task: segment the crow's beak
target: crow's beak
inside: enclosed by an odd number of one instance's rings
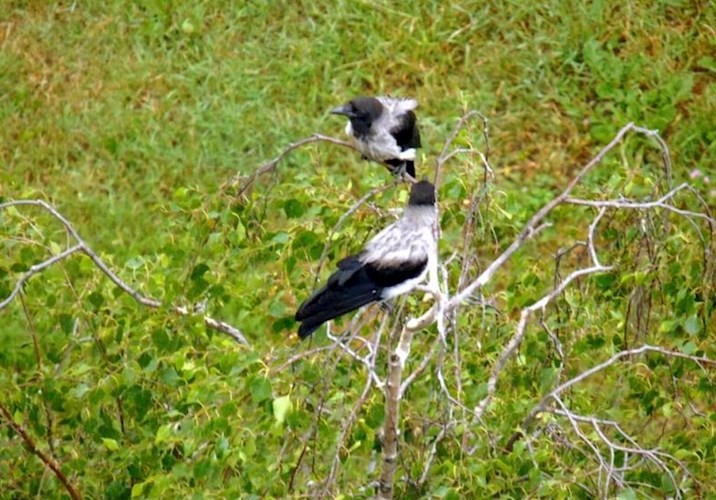
[[[344,115],[350,118],[354,115],[353,114],[351,110],[349,105],[344,105],[331,109],[330,112],[332,114]]]

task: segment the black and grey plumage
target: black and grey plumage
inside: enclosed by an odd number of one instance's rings
[[[414,99],[383,97],[356,97],[344,105],[330,110],[334,114],[345,115],[349,120],[346,127],[346,132],[353,140],[355,147],[368,159],[384,164],[395,173],[405,172],[415,178],[415,169],[416,149],[421,147],[420,135],[414,110],[419,103]]]
[[[326,285],[319,289],[300,306],[294,319],[301,324],[298,331],[300,338],[306,338],[325,322],[347,313],[372,302],[383,301],[410,291],[425,278],[436,250],[435,227],[437,219],[435,188],[429,181],[420,181],[412,186],[408,203],[401,218],[384,229],[367,243],[360,253],[347,257],[338,262],[338,269],[329,278]]]

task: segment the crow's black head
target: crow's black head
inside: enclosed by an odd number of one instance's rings
[[[356,97],[344,105],[331,110],[331,114],[337,114],[344,115],[349,118],[355,135],[359,138],[368,136],[372,123],[380,117],[383,111],[383,106],[378,99],[371,97]]]
[[[408,203],[409,206],[434,206],[436,202],[435,192],[435,188],[433,184],[426,180],[422,180],[412,185],[412,186]]]

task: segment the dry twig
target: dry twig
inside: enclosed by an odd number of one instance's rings
[[[244,195],[257,179],[259,177],[267,173],[273,172],[281,161],[289,154],[305,145],[317,142],[325,142],[355,150],[355,148],[351,143],[338,139],[320,134],[313,134],[313,135],[295,142],[291,144],[286,148],[276,157],[261,166],[248,177],[238,174],[221,186],[221,191],[239,184],[237,196]]]
[[[70,481],[64,473],[59,463],[51,456],[41,450],[27,432],[23,426],[15,421],[7,408],[0,401],[0,413],[7,423],[21,438],[31,453],[38,457],[46,467],[50,469],[61,482],[73,500],[80,500],[82,497],[74,485]]]
[[[383,387],[385,395],[385,410],[382,469],[377,494],[379,498],[391,498],[394,492],[398,460],[400,404],[408,388],[433,365],[441,394],[448,400],[447,417],[434,441],[418,480],[419,485],[426,481],[440,441],[459,425],[464,428],[463,449],[470,454],[477,450],[477,444],[468,450],[466,440],[472,431],[468,428],[480,423],[497,390],[500,378],[528,331],[528,324],[537,312],[539,323],[552,341],[562,361],[559,373],[561,377],[566,349],[546,321],[547,309],[573,284],[592,274],[613,271],[613,266],[602,263],[596,245],[597,229],[610,209],[661,210],[684,217],[699,231],[695,221],[706,221],[712,233],[716,225],[703,202],[705,214],[677,207],[673,201],[679,193],[688,191],[704,202],[688,184],[671,188],[671,162],[666,145],[656,132],[629,123],[578,172],[564,189],[535,213],[510,245],[474,278],[467,279],[477,262],[469,243],[474,239],[472,225],[479,215],[478,208],[487,197],[493,173],[489,160],[489,140],[486,118],[473,110],[460,119],[446,140],[435,164],[436,185],[446,163],[462,154],[480,158],[484,174],[482,188],[473,194],[462,236],[463,248],[441,263],[436,254],[435,267],[429,272],[429,285],[422,288],[434,297],[433,306],[420,316],[406,321],[394,346],[388,353],[388,373],[384,382],[375,371],[379,343],[362,340],[362,348],[354,350],[340,337],[332,337],[332,349],[336,347],[364,365],[369,373],[364,388],[350,415],[349,422],[353,421],[374,386]],[[587,229],[588,236],[557,255],[557,278],[560,258],[578,247],[585,247],[588,263],[556,280],[553,288],[533,304],[523,308],[513,334],[492,366],[487,383],[487,393],[471,410],[462,401],[460,341],[456,319],[463,307],[473,305],[475,294],[481,294],[483,288],[526,242],[551,225],[548,218],[555,208],[563,204],[588,206],[597,209]],[[631,131],[654,139],[662,152],[664,175],[669,191],[655,200],[584,200],[570,195],[584,179]],[[569,418],[576,435],[586,436],[578,426],[586,424],[596,425],[599,443],[582,437],[582,442],[597,455],[600,470],[606,474],[600,481],[601,491],[608,491],[609,484],[624,485],[615,462],[615,451],[637,455],[664,470],[678,489],[676,479],[666,464],[665,457],[654,450],[644,450],[631,440],[631,446],[619,446],[603,432],[605,423],[572,413],[566,408],[549,410],[546,401],[558,401],[560,392],[594,372],[587,370],[571,381],[559,386],[526,418],[524,428],[542,411],[560,412]],[[461,129],[474,117],[482,118],[486,152],[471,148],[451,148]],[[414,334],[437,323],[438,334],[411,373],[404,373]],[[451,293],[448,277],[449,267],[454,261],[461,265],[456,291]],[[335,480],[338,462],[335,456],[322,493],[327,494]],[[341,217],[331,234],[374,192],[370,191]],[[695,358],[654,346],[643,346],[643,350],[655,350],[675,356]],[[267,163],[265,171],[272,170],[285,154]],[[306,143],[322,140],[314,137],[290,146],[289,151]],[[443,370],[448,359],[452,363],[453,373]],[[348,425],[343,427],[337,454],[347,431]],[[357,314],[348,330],[356,333]],[[600,446],[606,446],[610,457],[603,457]],[[319,264],[319,270],[328,251],[329,240]],[[451,356],[447,355],[449,341],[454,342]],[[627,435],[613,424],[624,440]],[[281,369],[299,357],[294,355]],[[361,354],[360,349],[367,349],[367,355]],[[630,355],[643,351],[629,350]],[[450,383],[456,384],[454,393]]]
[[[7,306],[17,295],[21,291],[24,284],[33,276],[38,273],[78,252],[84,254],[91,259],[96,266],[116,285],[140,304],[156,309],[164,306],[160,301],[143,295],[131,287],[116,274],[81,237],[72,224],[52,205],[42,200],[14,200],[0,204],[0,211],[15,206],[39,206],[48,212],[63,225],[67,233],[75,240],[76,244],[56,255],[49,258],[38,264],[34,265],[20,277],[12,291],[0,304],[0,310]],[[206,326],[231,336],[235,341],[246,346],[250,345],[240,330],[229,324],[205,315],[203,319]],[[184,306],[169,306],[170,310],[183,316],[191,315],[195,312]]]

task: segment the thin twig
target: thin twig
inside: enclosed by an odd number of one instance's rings
[[[698,218],[706,220],[710,225],[716,225],[716,220],[706,213],[695,212],[678,208],[665,202],[671,199],[680,191],[691,188],[688,184],[682,184],[667,193],[657,200],[640,202],[633,200],[626,199],[602,200],[590,200],[568,197],[563,202],[570,204],[603,208],[634,209],[645,209],[660,208],[685,216]]]
[[[543,220],[554,208],[564,202],[575,187],[594,166],[600,163],[607,153],[620,143],[628,132],[634,128],[633,123],[629,123],[621,129],[610,143],[606,146],[581,169],[564,190],[535,213],[511,245],[496,259],[490,265],[481,275],[453,297],[447,307],[448,311],[471,296],[479,288],[485,285],[511,256],[521,247],[523,243],[537,232],[539,228],[544,227]]]
[[[83,253],[90,258],[99,269],[116,285],[140,304],[153,308],[160,308],[163,304],[158,300],[142,295],[121,279],[97,254],[81,237],[72,224],[55,208],[50,204],[42,200],[13,200],[0,204],[0,210],[15,206],[38,206],[49,212],[53,217],[62,223],[66,230],[77,243],[73,246],[56,255],[49,258],[39,264],[34,265],[25,273],[19,279],[10,295],[0,302],[0,310],[7,306],[16,296],[30,277],[77,252]],[[240,330],[229,324],[205,315],[203,319],[206,326],[228,335],[241,344],[250,345]],[[188,308],[181,306],[170,306],[170,310],[183,316],[187,316],[195,313]]]
[[[350,414],[343,422],[336,446],[336,450],[332,461],[330,470],[324,486],[324,495],[328,496],[329,490],[335,480],[335,476],[337,472],[340,461],[341,453],[345,440],[357,417],[359,412],[362,408],[368,398],[373,386],[373,376],[367,376],[365,385],[363,391],[354,404]]]
[[[73,500],[79,500],[83,497],[69,480],[62,470],[61,466],[55,459],[38,448],[37,444],[29,435],[23,426],[15,421],[7,408],[0,401],[0,412],[8,425],[19,435],[31,453],[38,457],[43,463],[47,467],[53,472],[63,485]]]
[[[492,399],[496,391],[497,381],[505,366],[512,354],[520,344],[524,337],[528,321],[533,312],[544,309],[552,301],[563,292],[571,282],[583,276],[599,272],[604,272],[612,269],[611,267],[599,266],[594,266],[587,268],[578,270],[573,272],[549,293],[533,304],[522,309],[519,322],[514,335],[502,351],[492,369],[487,384],[487,394],[478,404],[474,410],[477,419],[481,418]],[[475,447],[468,453],[470,454],[474,453]]]
[[[15,298],[21,291],[26,282],[33,276],[41,272],[57,262],[58,262],[75,253],[83,250],[82,245],[76,245],[38,264],[31,266],[17,281],[13,289],[10,293],[4,300],[0,301],[0,310],[4,308],[15,299]]]
[[[489,165],[489,159],[490,149],[488,127],[488,119],[480,112],[476,110],[471,110],[463,115],[457,122],[451,133],[446,139],[436,162],[434,179],[433,183],[437,186],[439,181],[440,171],[443,165],[458,152],[470,152],[475,151],[470,149],[461,149],[448,153],[449,148],[454,142],[459,132],[464,128],[468,121],[476,117],[483,119],[483,135],[486,147],[486,153],[483,155],[478,152],[486,166],[486,170],[491,173],[492,169]]]
[[[521,426],[524,431],[519,431],[513,434],[505,447],[506,451],[511,451],[514,444],[517,440],[521,438],[525,430],[530,427],[538,415],[548,409],[550,400],[553,400],[566,390],[598,372],[612,365],[619,360],[626,357],[630,357],[647,352],[657,352],[670,357],[675,357],[690,360],[696,363],[703,369],[703,364],[716,366],[716,361],[706,357],[701,357],[689,355],[676,351],[669,350],[659,346],[654,346],[646,344],[637,348],[620,351],[608,359],[583,372],[571,379],[563,383],[544,396],[541,400],[529,413],[525,418]]]
[[[262,165],[247,178],[246,178],[239,173],[219,188],[223,191],[240,183],[241,184],[236,196],[241,196],[248,190],[258,177],[275,170],[280,162],[290,153],[299,148],[307,144],[318,142],[325,142],[355,150],[357,149],[351,143],[332,137],[319,134],[313,134],[313,135],[295,142],[291,144],[286,148],[276,157]]]

